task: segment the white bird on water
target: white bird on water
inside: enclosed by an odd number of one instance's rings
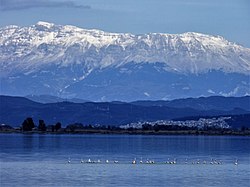
[[[69,157],[68,159],[68,163],[71,163],[71,161]]]
[[[238,165],[238,160],[236,159],[234,163],[236,165]]]
[[[142,158],[142,156],[140,161],[141,165],[143,163]]]

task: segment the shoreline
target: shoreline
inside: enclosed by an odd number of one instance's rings
[[[129,130],[110,130],[90,129],[80,129],[82,130],[68,131],[59,131],[55,132],[47,131],[46,132],[40,131],[31,131],[11,130],[2,130],[1,129],[0,134],[35,134],[53,134],[57,135],[68,134],[72,134],[72,135],[76,134],[80,135],[81,134],[95,134],[124,135],[183,135],[200,136],[198,135],[207,136],[250,136],[250,131],[238,131],[234,130],[226,131],[204,131],[200,130],[174,131],[163,131],[143,130],[139,129]]]

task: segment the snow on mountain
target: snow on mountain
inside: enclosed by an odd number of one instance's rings
[[[29,27],[21,27],[12,25],[0,28],[0,62],[1,94],[38,94],[53,94],[59,96],[74,96],[91,100],[97,100],[101,98],[118,99],[138,99],[142,98],[153,99],[161,99],[186,96],[215,95],[242,95],[250,93],[249,85],[250,65],[250,49],[228,41],[221,37],[190,32],[181,34],[171,34],[155,33],[136,35],[125,33],[110,33],[98,30],[89,30],[67,25],[58,25],[41,21]],[[224,80],[224,87],[211,85],[203,88],[204,81],[215,83],[213,76]],[[123,90],[124,93],[119,92],[120,96],[114,95],[114,90]],[[22,89],[27,84],[31,85],[29,89]],[[196,83],[198,77],[202,82]],[[139,85],[141,89],[134,89]]]
[[[222,70],[226,72],[250,73],[250,49],[238,45],[230,42],[219,36],[213,36],[196,33],[172,34],[167,34],[153,33],[140,35],[109,33],[97,30],[87,30],[68,25],[63,26],[45,22],[39,22],[29,27],[8,26],[0,29],[0,51],[1,75],[7,75],[17,71],[25,72],[34,71],[38,71],[44,64],[56,64],[62,66],[67,66],[74,63],[84,65],[91,69],[96,68],[102,68],[110,66],[119,66],[131,62],[139,63],[140,62],[159,62],[164,63],[167,71],[176,71],[182,73],[196,73],[205,72],[209,70]]]

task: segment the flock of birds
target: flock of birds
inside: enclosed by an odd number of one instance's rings
[[[211,159],[210,163],[205,160],[201,161],[202,160],[198,159],[194,161],[191,161],[191,164],[195,165],[196,164],[201,164],[220,165],[224,163],[221,160]],[[109,160],[105,160],[103,163],[102,161],[98,159],[97,161],[89,159],[87,160],[80,159],[80,163],[95,164],[105,163],[107,164],[112,163],[117,164],[120,162],[117,160],[111,161]],[[131,164],[138,164],[136,163],[143,164],[155,164],[157,163],[153,160],[151,160],[147,159],[146,161],[144,161],[142,159],[138,162],[135,157],[135,159],[132,160]],[[177,164],[177,159],[171,160],[169,159],[165,162],[159,164]],[[234,162],[234,165],[238,165],[238,161],[237,158]],[[186,159],[184,163],[187,164],[189,164],[188,160]],[[69,157],[68,162],[69,163],[71,163],[71,159]]]

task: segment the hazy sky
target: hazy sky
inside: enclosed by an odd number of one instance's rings
[[[250,47],[250,0],[0,0],[0,27],[12,24],[23,26],[34,24],[39,21],[46,21],[58,24],[69,24],[78,26],[84,28],[93,28],[113,32],[128,32],[136,34],[153,32],[170,33],[198,32],[215,35],[220,35],[231,41],[233,41],[247,47]]]

